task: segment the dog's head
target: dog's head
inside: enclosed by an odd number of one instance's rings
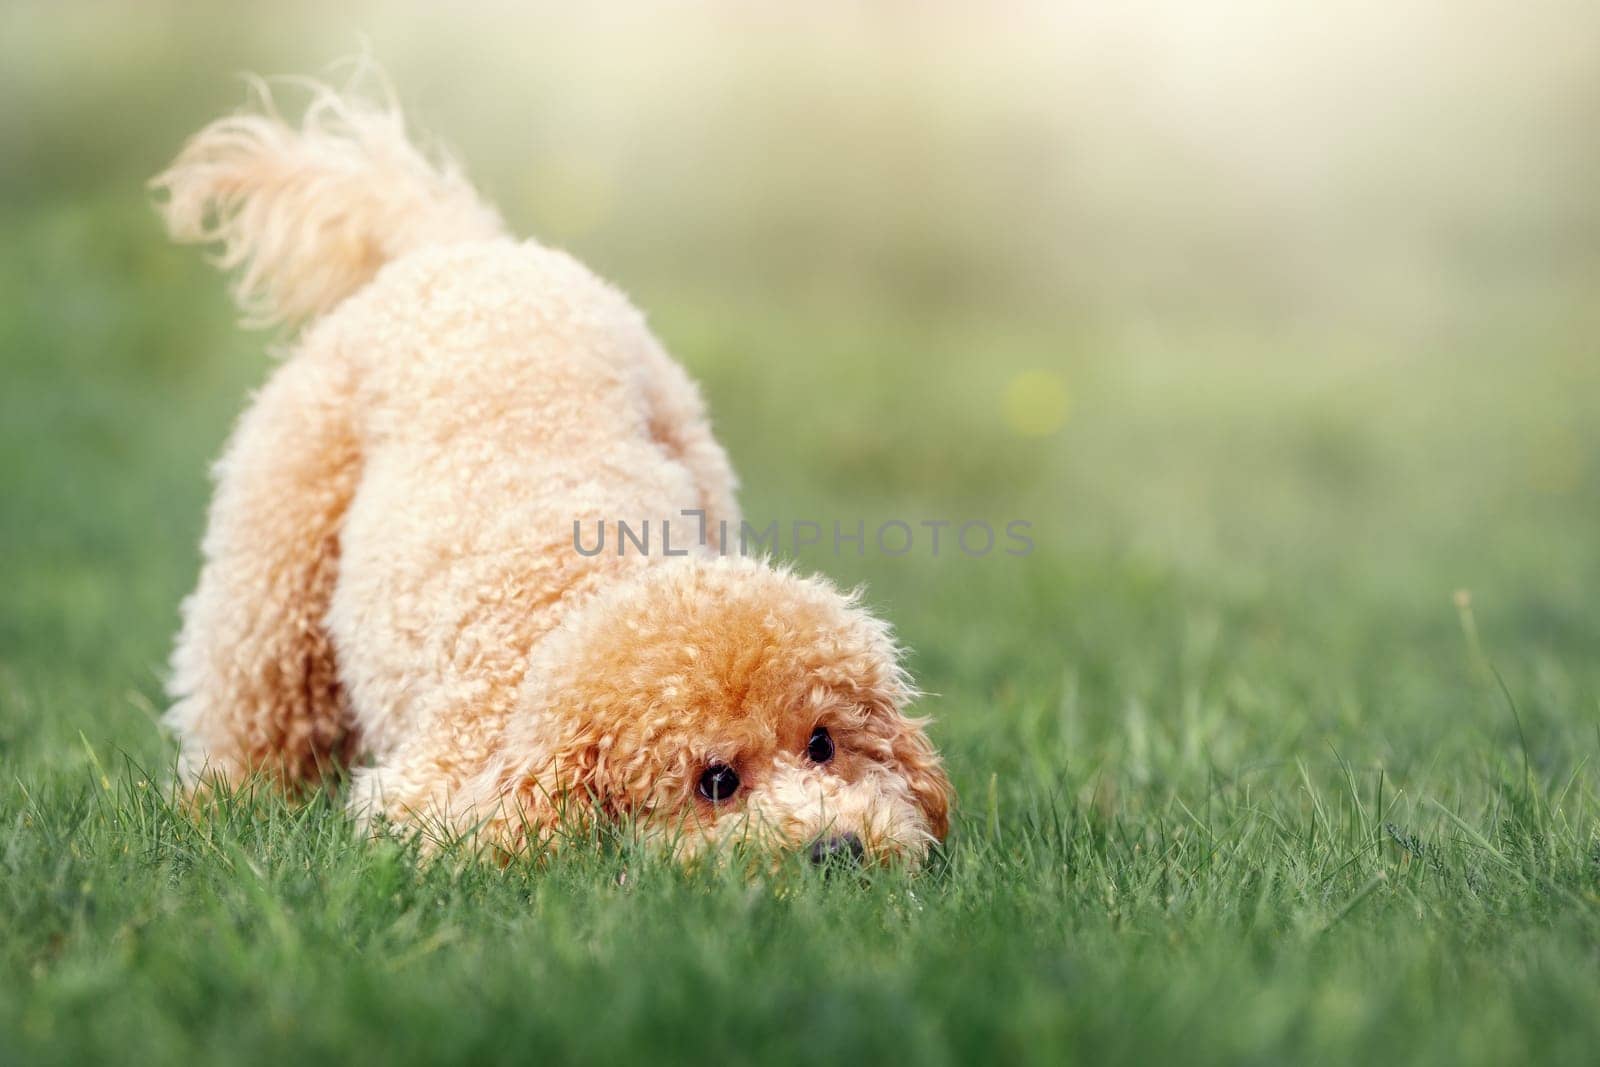
[[[565,818],[596,812],[631,820],[687,858],[739,841],[763,850],[803,853],[814,861],[919,861],[947,832],[951,788],[920,721],[905,712],[914,694],[888,627],[828,583],[743,559],[692,560],[649,567],[596,598],[542,643],[530,670],[523,708],[506,731],[500,762],[490,773],[501,826],[545,833]]]

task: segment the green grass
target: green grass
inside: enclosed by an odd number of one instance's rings
[[[1393,274],[1341,262],[1297,297],[1271,261],[1114,284],[1045,256],[1023,232],[1085,219],[1040,196],[1059,176],[1028,147],[1033,112],[976,140],[924,86],[850,116],[788,115],[851,149],[847,168],[787,155],[761,170],[761,126],[721,96],[735,132],[700,145],[704,167],[618,166],[601,220],[561,240],[629,288],[704,386],[754,520],[1031,519],[1038,549],[1027,559],[808,554],[803,562],[867,589],[904,638],[961,799],[947,853],[930,871],[823,880],[798,867],[761,879],[674,870],[614,839],[567,851],[543,867],[422,863],[402,844],[362,840],[334,805],[240,798],[200,821],[173,809],[166,787],[172,751],[155,724],[177,603],[193,580],[209,462],[266,365],[263,338],[235,332],[220,284],[189,251],[166,248],[140,188],[188,128],[237,100],[227,68],[311,69],[333,52],[168,18],[104,33],[13,12],[6,74],[37,103],[0,126],[0,1062],[554,1061],[903,1059],[913,1062],[1584,1062],[1600,1044],[1600,358],[1600,251],[1541,242],[1547,202],[1532,195],[1450,217],[1414,261],[1429,296],[1396,303]],[[562,213],[521,184],[522,156],[480,107],[381,46],[403,86],[414,84],[519,227],[554,233]],[[608,99],[567,68],[564,104],[530,91],[495,101],[500,114],[530,114],[551,151],[593,149],[581,119]],[[1067,421],[1044,438],[1021,436],[1004,412],[1010,382],[1040,369],[1066,385]],[[1533,235],[1486,266],[1465,236]],[[641,95],[646,114],[684,129],[696,110]],[[1574,107],[1567,142],[1592,145],[1592,111]],[[928,188],[899,179],[925,155],[942,165]],[[790,101],[808,99],[804,72],[784,70]],[[97,119],[109,99],[139,121]]]

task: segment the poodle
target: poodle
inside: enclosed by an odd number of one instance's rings
[[[710,429],[698,390],[624,295],[565,253],[514,238],[451,161],[414,145],[396,108],[317,87],[299,126],[283,121],[263,88],[255,107],[205,126],[152,184],[173,239],[214,245],[248,323],[296,329],[292,347],[242,415],[218,464],[197,589],[185,600],[172,665],[167,723],[180,739],[179,778],[192,795],[262,776],[293,796],[348,777],[348,808],[364,826],[406,829],[429,841],[468,840],[504,858],[558,846],[571,827],[624,822],[682,859],[743,841],[765,855],[918,864],[946,834],[952,790],[922,720],[906,712],[915,694],[889,626],[825,580],[745,557],[724,539],[740,526],[734,473]],[[701,536],[686,555],[575,551],[577,525],[642,521],[699,511]]]

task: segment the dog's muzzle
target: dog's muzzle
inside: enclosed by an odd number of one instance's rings
[[[855,832],[819,838],[811,844],[808,854],[811,864],[818,866],[825,866],[834,864],[859,865],[865,857],[865,848],[859,836]]]

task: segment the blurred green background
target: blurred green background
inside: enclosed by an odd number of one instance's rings
[[[84,920],[76,868],[53,866],[74,795],[121,752],[154,769],[170,757],[154,723],[177,602],[193,581],[211,459],[282,337],[238,332],[222,285],[194,251],[166,244],[144,187],[192,131],[245,99],[238,73],[342,75],[335,61],[362,50],[385,66],[415,127],[449,146],[518,232],[567,249],[628,291],[703,387],[753,521],[1031,520],[1037,549],[1029,558],[807,553],[806,564],[867,589],[904,637],[964,802],[952,859],[965,904],[934,900],[946,936],[976,899],[987,916],[1018,906],[1001,883],[962,883],[966,868],[1015,861],[1034,916],[1058,916],[1060,941],[1001,924],[960,958],[1032,997],[986,1003],[958,983],[919,987],[911,929],[860,946],[875,980],[927,1006],[901,1019],[933,1050],[1288,1058],[1390,1051],[1451,1059],[1579,1050],[1596,1032],[1596,771],[1600,716],[1600,10],[1585,2],[1533,3],[1072,5],[626,5],[588,13],[561,6],[4,4],[0,16],[0,741],[12,825],[8,1034],[36,1054],[93,1004],[51,961],[138,978],[140,963],[102,958],[117,919]],[[1448,838],[1463,871],[1482,858],[1473,833],[1511,858],[1534,831],[1549,849],[1498,897],[1478,883],[1419,883],[1405,834]],[[1188,828],[1192,900],[1153,888],[1154,857]],[[1235,916],[1243,873],[1290,870],[1264,920]],[[1087,836],[1057,855],[1022,848],[1053,803]],[[781,1020],[781,995],[756,983],[728,992],[744,1020]],[[648,997],[617,1017],[612,1053],[664,1023]],[[1353,900],[1372,912],[1338,949],[1315,936]],[[1340,790],[1356,827],[1338,849],[1317,837]],[[1061,975],[1085,942],[1101,1015]],[[1182,1000],[1181,1027],[1119,1016],[1118,997],[1158,1015]],[[598,995],[628,987],[622,964],[577,982]],[[1235,841],[1240,869],[1218,872],[1204,841]],[[76,1037],[103,1053],[127,1034],[90,1023]],[[190,990],[190,1033],[226,1025]],[[1048,907],[1028,870],[1070,871]],[[86,845],[83,870],[137,878]],[[306,1012],[346,1004],[332,976]],[[817,917],[771,919],[798,940]],[[1125,906],[1144,932],[1117,935]]]

